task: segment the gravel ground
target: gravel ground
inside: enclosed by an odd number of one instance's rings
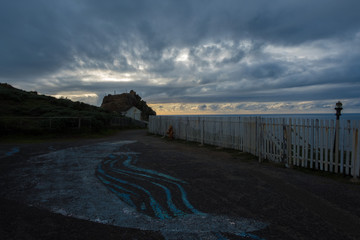
[[[260,164],[249,154],[203,146],[196,144],[170,140],[147,134],[146,130],[128,130],[110,138],[88,140],[56,141],[33,144],[16,144],[4,143],[0,145],[0,239],[195,239],[360,239],[360,186],[291,169],[287,169],[265,163]]]

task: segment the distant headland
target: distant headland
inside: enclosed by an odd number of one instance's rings
[[[104,109],[111,112],[116,112],[126,116],[126,112],[133,107],[137,108],[141,113],[141,118],[140,120],[148,121],[150,115],[156,115],[156,112],[150,107],[149,107],[145,101],[141,99],[141,98],[135,91],[131,90],[130,93],[125,93],[112,95],[110,94],[104,97],[101,106]]]

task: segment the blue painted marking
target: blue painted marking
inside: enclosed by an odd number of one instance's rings
[[[139,174],[129,171],[117,169],[111,169],[113,172],[122,174],[131,177],[146,181],[150,181],[142,178],[138,178],[130,174],[143,176],[151,178],[158,180],[164,180],[162,181],[168,182],[177,186],[180,190],[182,199],[186,207],[191,211],[196,214],[204,214],[197,210],[191,205],[187,199],[185,190],[179,185],[177,183],[171,182],[172,181],[157,178],[147,175],[143,174]],[[169,189],[162,185],[153,182],[149,182],[160,187],[164,189],[167,196],[167,203],[169,207],[174,214],[176,216],[180,216],[185,215],[185,213],[175,207],[174,203],[173,205],[171,194]]]
[[[123,193],[121,193],[114,189],[113,187],[117,188],[121,190],[129,192],[133,194],[138,195],[131,191],[116,185],[107,180],[102,177],[98,175],[98,178],[106,185],[110,185],[108,186],[107,186],[109,190],[116,194],[120,199],[127,203],[131,206],[135,208],[136,208],[136,206],[132,201],[129,194]]]
[[[105,171],[101,168],[101,164],[99,164],[98,168],[98,172],[111,179],[120,183],[129,185],[140,190],[144,192],[148,195],[150,202],[150,204],[156,216],[160,219],[167,219],[171,218],[166,211],[167,210],[162,209],[162,208],[158,202],[154,199],[149,191],[138,185],[119,179],[111,176],[105,173]]]
[[[133,172],[125,170],[122,170],[114,167],[113,164],[115,163],[115,159],[110,165],[112,171],[123,174],[130,174],[137,175],[163,181],[168,182],[177,186],[179,189],[181,193],[181,197],[183,202],[188,209],[195,214],[202,215],[206,215],[206,214],[199,211],[191,205],[187,198],[187,194],[186,192],[181,185],[177,183],[167,179],[157,178],[149,175],[138,173]],[[124,160],[127,161],[133,159],[129,155],[127,160]],[[142,169],[144,170],[148,170],[148,169]],[[183,182],[183,181],[178,179],[178,180]],[[135,166],[131,165],[132,166],[136,168]],[[172,178],[171,176],[168,177]],[[149,171],[153,171],[151,170],[149,170]]]
[[[5,154],[7,156],[11,156],[21,151],[20,150],[18,147],[13,147],[10,151]]]
[[[151,196],[149,196],[150,200],[150,204],[155,213],[155,215],[159,218],[163,220],[164,219],[169,219],[172,217],[168,215],[166,211],[162,209],[160,204],[157,203],[155,199]]]
[[[118,162],[120,160],[114,159],[116,160],[111,160],[109,166],[110,164],[110,168],[114,168],[114,164]]]
[[[185,213],[177,208],[172,201],[172,198],[170,190],[166,187],[160,184],[154,182],[150,182],[153,184],[160,187],[161,188],[165,191],[167,198],[167,204],[169,208],[174,214],[176,216],[182,216],[186,215]]]
[[[160,184],[153,182],[149,182],[151,183],[162,188],[165,192],[167,197],[167,202],[169,209],[173,212],[175,216],[181,216],[186,215],[183,211],[179,210],[172,201],[171,193],[169,189],[166,187]],[[138,173],[133,172],[119,169],[113,167],[113,165],[115,161],[112,161],[110,165],[112,171],[118,173],[135,178],[142,180],[149,181],[142,178],[138,178],[131,175],[136,175],[151,178],[160,180],[164,180],[162,179],[156,178],[149,175]],[[170,182],[173,184],[176,184],[172,182]]]
[[[187,198],[187,194],[185,190],[184,190],[182,186],[176,183],[174,183],[179,189],[181,192],[183,202],[189,210],[190,210],[195,214],[202,215],[206,215],[206,213],[203,213],[199,211],[191,205],[191,203],[189,202]]]
[[[163,179],[158,178],[148,175],[140,173],[132,172],[133,171],[124,170],[112,167],[110,167],[112,171],[117,173],[126,175],[130,176],[135,175],[139,176],[153,179],[161,180]]]
[[[246,237],[257,240],[266,240],[262,238],[253,234],[248,233],[244,232],[242,233],[235,233],[235,235],[243,237]]]
[[[105,162],[104,160],[104,165],[106,165],[113,160],[106,160]]]
[[[54,151],[57,149],[52,146],[49,146],[48,149]]]
[[[123,162],[123,165],[133,170],[134,170],[151,174],[166,178],[177,182],[185,183],[187,183],[179,179],[173,177],[169,175],[165,174],[152,170],[141,168],[135,166],[131,164],[132,158],[130,155],[126,155],[128,156],[128,159]]]
[[[159,178],[154,177],[149,175],[138,173],[133,172],[125,170],[118,169],[113,167],[113,165],[115,161],[113,161],[110,165],[112,171],[119,173],[128,175],[129,174],[137,175],[163,181],[168,182],[177,186],[179,189],[181,193],[181,197],[183,202],[188,209],[195,214],[202,215],[206,215],[206,214],[199,211],[191,205],[187,198],[187,196],[186,192],[181,185],[177,183],[170,180]],[[128,161],[130,157],[130,161],[132,157],[128,156],[128,158],[126,161]],[[142,169],[145,170],[149,170],[147,169]],[[178,180],[181,181],[183,180]]]
[[[164,190],[166,195],[168,208],[170,209],[174,216],[179,216],[187,214],[176,207],[172,200],[172,197],[170,189],[159,183],[151,181],[150,179],[166,182],[175,185],[180,191],[182,200],[185,206],[192,212],[199,215],[208,215],[199,211],[191,205],[187,198],[187,194],[183,187],[177,182],[187,183],[174,177],[151,170],[137,167],[131,164],[136,162],[137,158],[134,159],[129,155],[122,155],[118,157],[112,154],[108,156],[111,159],[104,161],[103,164],[109,164],[110,169],[112,172],[121,174],[133,178],[148,182],[161,188]],[[98,172],[107,178],[115,181],[119,183],[129,185],[142,191],[148,195],[151,207],[156,217],[162,220],[172,218],[152,196],[149,191],[141,186],[112,176],[106,173],[105,172],[100,163],[98,166]],[[115,188],[137,195],[135,193],[113,183],[98,175],[99,179],[115,194],[122,200],[136,209],[137,208],[131,198],[130,194],[118,192]],[[235,233],[237,236],[249,238],[256,240],[266,240],[251,233],[241,232],[243,233]],[[128,168],[140,172],[135,172],[121,169],[114,166],[120,159],[124,159],[125,156],[128,158],[123,163],[124,166]],[[229,240],[220,232],[211,232],[216,236],[217,240]],[[140,206],[140,208],[143,212],[147,209],[146,205],[143,201]],[[147,175],[149,174],[152,174],[156,176]]]
[[[125,191],[134,195],[137,196],[137,194],[132,191],[117,185],[116,185],[105,179],[99,175],[98,174],[98,178],[106,185],[111,185],[111,186],[123,191]]]
[[[111,187],[108,187],[110,190],[111,191],[115,194],[123,201],[136,209],[136,206],[131,199],[130,195],[125,193],[121,193],[117,191]]]
[[[227,238],[223,236],[220,232],[217,232],[213,234],[217,237],[217,240],[229,240]]]

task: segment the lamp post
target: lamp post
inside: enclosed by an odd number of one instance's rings
[[[336,121],[335,138],[335,173],[339,172],[338,171],[339,159],[339,141],[340,123],[340,119],[342,107],[342,104],[339,100],[336,104],[335,111],[336,109]]]
[[[336,109],[336,116],[337,118],[335,119],[339,120],[341,115],[341,111],[343,108],[342,109],[342,104],[339,100],[336,104],[335,111]]]

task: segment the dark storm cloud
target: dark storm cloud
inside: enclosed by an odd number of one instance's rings
[[[67,36],[59,26],[59,22],[54,14],[52,8],[58,8],[56,3],[52,6],[48,4],[44,4],[40,1],[35,1],[31,3],[28,1],[2,1],[0,11],[0,27],[1,33],[0,44],[0,67],[1,77],[11,77],[23,74],[36,75],[53,71],[62,66],[64,61],[69,60],[69,49],[63,38]]]
[[[19,1],[2,1],[0,9],[0,81],[50,94],[62,91],[86,91],[95,92],[100,96],[108,92],[134,89],[147,99],[155,103],[182,102],[215,103],[211,105],[200,104],[202,110],[216,111],[222,108],[216,102],[269,101],[288,101],[317,100],[333,98],[358,98],[360,73],[360,2],[356,0],[339,1],[335,0],[300,1],[278,0],[271,1],[263,0],[250,1],[228,0],[199,0],[167,1],[156,0],[102,1],[51,1],[45,0]],[[125,80],[113,81],[108,78]]]

